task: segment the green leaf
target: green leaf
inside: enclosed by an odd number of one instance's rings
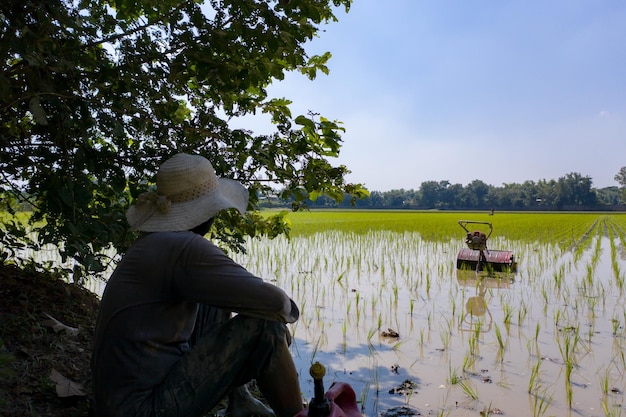
[[[292,117],[290,98],[272,97],[267,87],[290,72],[312,76],[328,72],[329,53],[311,55],[307,50],[310,41],[324,30],[325,23],[334,21],[340,6],[350,7],[351,0],[293,0],[288,4],[252,1],[190,1],[106,0],[102,2],[83,1],[30,2],[24,2],[6,22],[2,40],[4,59],[0,61],[0,146],[5,156],[0,164],[6,184],[32,211],[35,233],[39,232],[40,242],[56,245],[62,249],[62,257],[79,263],[86,273],[103,270],[99,250],[112,246],[122,254],[137,235],[129,232],[124,213],[139,193],[154,188],[156,171],[161,163],[177,151],[207,155],[221,176],[240,179],[251,189],[273,195],[272,186],[284,187],[296,210],[304,208],[311,192],[314,198],[330,192],[337,197],[345,191],[344,168],[332,166],[326,159],[339,154],[342,131],[338,124],[318,115]],[[217,237],[234,250],[241,250],[244,236],[288,234],[289,224],[281,215],[270,221],[254,216],[225,215]],[[269,132],[253,132],[248,117],[260,113],[270,114],[273,130]],[[15,229],[1,239],[8,253],[26,238]],[[260,200],[255,194],[251,200],[253,210]]]
[[[295,122],[297,124],[305,127],[308,128],[313,131],[316,127],[314,121],[302,115],[300,115],[296,117]]]

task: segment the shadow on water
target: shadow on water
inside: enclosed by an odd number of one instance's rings
[[[324,365],[327,371],[323,381],[326,389],[336,382],[345,382],[351,385],[355,392],[359,407],[365,415],[375,415],[386,410],[407,406],[409,399],[420,391],[420,378],[413,375],[396,362],[387,365],[386,357],[395,355],[393,347],[385,341],[386,337],[382,337],[374,344],[350,344],[345,351],[315,351],[315,346],[305,340],[296,338],[292,345],[292,349],[300,377],[302,390],[305,400],[310,400],[314,393],[313,379],[309,374],[309,369],[312,362],[318,361]],[[345,362],[350,362],[346,367]]]

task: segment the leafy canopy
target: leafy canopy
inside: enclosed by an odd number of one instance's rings
[[[368,193],[360,184],[347,184],[343,177],[349,172],[345,166],[334,166],[328,161],[339,154],[343,129],[339,123],[312,113],[292,116],[289,99],[268,96],[266,89],[272,81],[282,79],[287,71],[298,71],[312,79],[328,70],[329,53],[308,57],[304,45],[316,36],[322,25],[336,20],[335,12],[349,9],[352,0],[206,0],[3,0],[0,6],[0,198],[7,210],[13,212],[19,203],[32,209],[31,226],[38,231],[37,243],[58,245],[62,257],[75,259],[83,271],[102,272],[106,260],[98,254],[111,245],[122,252],[132,239],[123,213],[135,197],[153,184],[156,167],[176,152],[198,153],[209,158],[220,176],[238,179],[250,187],[252,210],[273,183],[282,186],[282,197],[293,199],[297,210],[305,200],[324,194],[339,199],[346,193],[358,198]],[[219,238],[228,247],[241,249],[243,235],[287,233],[287,226],[280,214],[268,219],[253,213],[244,218],[227,214],[218,221]],[[260,113],[269,115],[275,127],[274,133],[265,135],[230,127],[232,118]],[[15,249],[28,238],[19,222],[5,222],[0,241],[6,248]]]

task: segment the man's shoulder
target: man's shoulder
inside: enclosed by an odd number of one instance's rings
[[[170,254],[197,254],[202,256],[217,255],[223,255],[223,251],[206,238],[190,231],[181,231],[179,232],[154,232],[145,236],[138,241],[136,249],[141,250],[153,250],[157,252],[166,252]]]

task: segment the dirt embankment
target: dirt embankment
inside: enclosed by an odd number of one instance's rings
[[[27,271],[8,265],[0,265],[0,408],[4,417],[27,417],[34,416],[61,417],[90,416],[90,406],[91,376],[89,366],[93,332],[97,313],[98,297],[81,287],[67,283],[50,275]]]

